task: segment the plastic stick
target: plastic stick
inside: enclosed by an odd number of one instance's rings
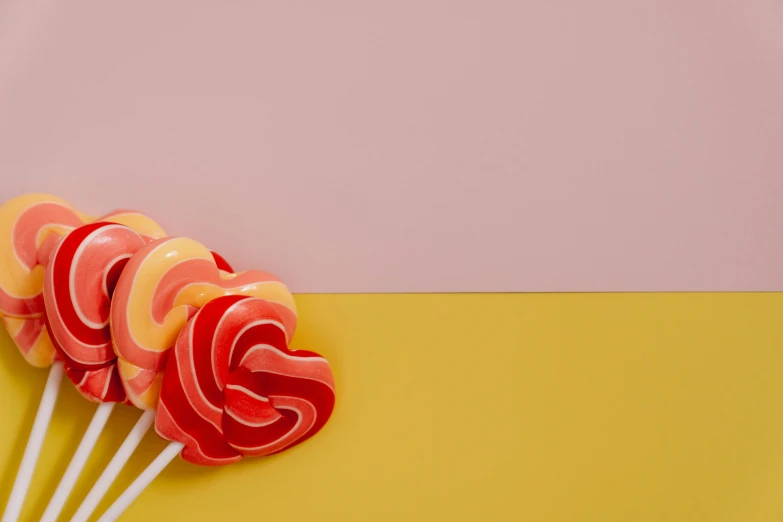
[[[58,361],[52,364],[40,402],[28,441],[23,456],[3,517],[1,522],[17,522],[23,506],[24,502],[52,415],[58,396],[63,374],[63,363]]]
[[[70,522],[86,522],[92,514],[131,456],[155,420],[155,410],[148,410],[143,413],[111,460],[86,497]]]
[[[143,491],[171,461],[177,456],[184,446],[181,442],[170,442],[169,444],[136,479],[103,515],[98,522],[114,522],[135,500]]]
[[[40,520],[42,522],[55,522],[60,514],[87,461],[95,446],[97,440],[102,432],[107,421],[116,403],[110,403],[102,403],[98,406],[92,419],[61,480],[45,511]]]

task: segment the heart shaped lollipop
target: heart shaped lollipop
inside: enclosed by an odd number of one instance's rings
[[[335,403],[333,375],[326,359],[314,352],[288,349],[285,331],[280,315],[270,303],[262,299],[240,296],[225,296],[210,301],[190,320],[179,336],[165,369],[156,420],[156,430],[161,437],[184,444],[182,456],[185,460],[202,465],[228,464],[246,456],[261,456],[273,454],[303,442],[320,430],[331,415]]]
[[[130,255],[143,245],[166,234],[157,223],[145,215],[129,210],[119,210],[104,216],[101,221],[76,228],[66,235],[46,256],[43,294],[45,307],[44,317],[49,335],[67,376],[84,397],[99,404],[64,474],[42,516],[41,522],[52,522],[56,521],[112,411],[115,403],[125,401],[126,397],[114,363],[116,358],[111,347],[108,319],[110,297],[119,274]]]
[[[281,452],[304,442],[320,431],[331,417],[335,404],[335,385],[332,371],[326,359],[314,352],[288,349],[284,324],[276,308],[266,300],[244,296],[224,296],[212,300],[200,309],[181,332],[165,367],[155,425],[158,435],[172,442],[100,518],[98,522],[113,522],[178,453],[189,462],[205,465],[226,465],[246,457],[259,457]]]

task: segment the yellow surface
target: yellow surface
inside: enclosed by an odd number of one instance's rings
[[[514,521],[553,522],[783,521],[783,294],[609,294],[605,295],[472,295],[296,296],[302,321],[294,345],[323,352],[333,363],[339,390],[336,414],[322,433],[287,454],[216,469],[197,468],[177,460],[137,501],[122,520],[257,521]],[[26,366],[5,334],[0,335],[0,505],[5,501],[47,372]],[[25,513],[27,521],[37,519],[94,409],[65,384]],[[85,476],[93,481],[138,415],[125,406],[114,418]],[[111,494],[112,499],[164,444],[151,436]],[[88,479],[75,490],[79,498],[88,491]],[[64,514],[71,515],[78,504],[74,498]]]

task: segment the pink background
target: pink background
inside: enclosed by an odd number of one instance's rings
[[[198,238],[243,268],[258,267],[277,273],[299,292],[783,290],[783,4],[779,0],[711,1],[408,1],[254,2],[174,1],[100,2],[40,0],[4,0],[0,6],[0,200],[32,190],[57,193],[87,212],[99,213],[118,206],[138,208],[158,219],[170,233]]]

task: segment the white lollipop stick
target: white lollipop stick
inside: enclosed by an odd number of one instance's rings
[[[114,407],[114,402],[102,403],[98,406],[94,415],[56,490],[40,520],[42,522],[56,522],[60,513],[87,461]]]
[[[92,514],[135,450],[155,420],[155,410],[148,410],[143,413],[90,491],[71,520],[71,522],[86,522]]]
[[[153,480],[179,453],[183,449],[184,444],[177,442],[171,442],[137,478],[102,516],[97,522],[114,522],[133,502]]]
[[[63,363],[59,361],[52,364],[33,425],[13,487],[1,522],[17,522],[23,505],[51,418],[58,395],[63,373]]]

